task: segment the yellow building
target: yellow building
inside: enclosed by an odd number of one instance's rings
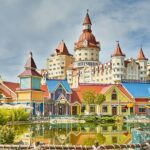
[[[69,65],[73,63],[74,59],[72,55],[69,53],[65,43],[63,42],[65,41],[61,41],[58,47],[55,51],[55,53],[50,56],[47,60],[48,77],[50,79],[65,79],[66,77],[66,70],[68,69]]]
[[[111,85],[93,84],[81,84],[77,89],[73,89],[72,101],[74,101],[81,102],[82,104],[81,113],[84,114],[91,114],[93,113],[107,115],[119,115],[124,116],[129,115],[134,113],[134,109],[133,106],[134,102],[132,98],[128,92],[126,91],[122,85]],[[88,105],[84,104],[83,99],[83,92],[86,91],[93,91],[97,94],[101,94],[105,95],[105,101],[100,105],[95,104],[95,102]],[[129,107],[129,104],[132,104],[132,106],[130,105]]]
[[[31,107],[33,107],[33,111],[32,114],[34,115],[39,114],[39,115],[44,113],[44,94],[42,90],[41,89],[41,80],[42,76],[36,71],[37,68],[33,58],[32,55],[32,54],[30,51],[29,57],[25,65],[25,71],[19,75],[20,81],[20,89],[17,90],[18,102],[19,103],[25,104]]]

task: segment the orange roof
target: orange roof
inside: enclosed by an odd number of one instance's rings
[[[8,82],[4,81],[3,84],[8,87],[11,91],[16,92],[17,88],[21,87],[20,86],[20,84],[18,83]]]
[[[103,94],[104,92],[104,88],[108,88],[109,87],[110,89],[110,85],[95,84],[85,84],[83,85],[78,85],[80,86],[76,89],[72,89],[72,93],[73,93],[71,98],[71,102],[74,103],[76,101],[80,102],[81,104],[82,98],[82,93],[87,90],[92,90],[96,92],[94,93],[101,93],[101,90]]]
[[[70,55],[72,54],[69,54],[66,44],[65,45],[64,41],[61,41],[60,44],[59,44],[57,49],[56,50],[57,54]]]
[[[87,30],[83,30],[83,33],[81,34],[77,43],[75,43],[75,47],[77,48],[81,48],[84,47],[84,43],[86,39],[87,42],[87,46],[90,47],[95,47],[99,48],[99,45],[98,47],[99,42],[97,42],[95,37],[92,33],[91,31]]]
[[[139,52],[138,57],[137,59],[140,60],[148,60],[145,56],[143,52],[142,47]]]
[[[46,85],[41,85],[41,90],[44,91],[44,98],[49,98],[49,93],[47,85],[45,84]]]
[[[127,91],[121,84],[117,84],[116,86],[123,92],[121,93],[124,93],[131,101],[132,97]]]
[[[125,54],[123,54],[119,44],[119,42],[117,42],[117,44],[114,54],[111,56],[125,56]]]
[[[92,24],[91,21],[90,16],[89,18],[88,10],[85,17],[85,18],[83,22],[83,25],[88,24]]]

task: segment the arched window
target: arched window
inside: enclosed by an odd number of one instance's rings
[[[117,95],[116,90],[113,90],[112,94],[111,98],[112,96],[112,100],[117,100]]]

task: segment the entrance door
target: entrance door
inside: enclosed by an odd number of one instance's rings
[[[58,114],[60,115],[64,115],[65,113],[65,107],[66,109],[65,104],[59,104],[58,107]]]
[[[112,107],[112,115],[117,115],[117,107]]]
[[[72,106],[72,115],[77,115],[77,106]]]

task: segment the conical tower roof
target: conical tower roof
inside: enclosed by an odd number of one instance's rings
[[[148,60],[145,56],[143,51],[141,47],[138,54],[138,56],[137,60]]]
[[[83,25],[88,24],[92,25],[90,17],[88,13],[88,9],[87,12],[83,22]]]
[[[70,54],[64,41],[62,40],[58,46],[58,48],[56,50],[57,54],[59,54],[62,55],[60,54],[66,55],[70,55]]]
[[[119,42],[117,40],[117,44],[114,54],[111,56],[125,56],[125,54],[123,54],[121,49],[120,46]]]

